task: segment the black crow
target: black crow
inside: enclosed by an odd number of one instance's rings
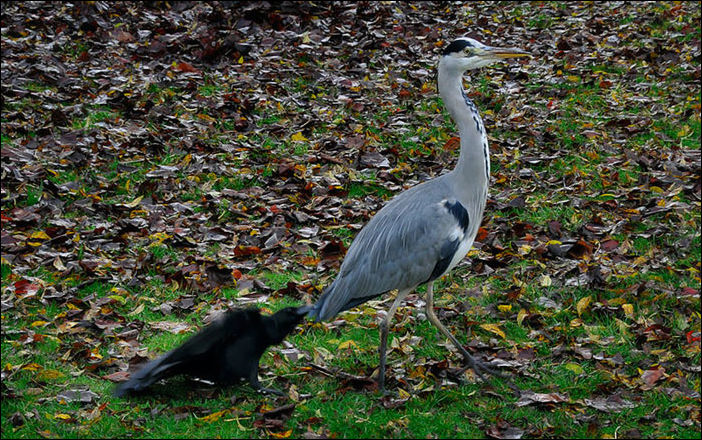
[[[181,374],[189,375],[219,383],[228,384],[235,383],[242,378],[247,379],[253,388],[259,391],[283,395],[280,391],[263,387],[258,378],[258,367],[261,356],[268,347],[280,343],[289,334],[310,310],[309,306],[285,308],[272,315],[264,316],[256,309],[235,310],[227,312],[225,316],[212,323],[178,347],[159,358],[149,362],[127,381],[116,388],[114,394],[119,397],[129,393],[142,391],[158,380]]]

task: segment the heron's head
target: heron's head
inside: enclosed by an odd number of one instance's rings
[[[520,49],[514,48],[493,47],[485,45],[471,38],[462,37],[449,44],[444,50],[440,62],[444,64],[446,68],[464,71],[479,68],[507,58],[512,58],[530,56],[528,53]]]

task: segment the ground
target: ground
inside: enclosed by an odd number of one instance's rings
[[[2,438],[51,437],[531,437],[699,437],[700,431],[700,8],[699,2],[613,3],[311,3],[225,2],[77,3],[7,2],[2,11]],[[285,389],[286,397],[258,395],[247,386],[213,387],[180,378],[155,386],[152,394],[118,400],[110,392],[142,362],[174,347],[226,308],[256,306],[268,313],[286,306],[313,302],[333,279],[355,234],[392,195],[451,169],[458,156],[455,127],[437,95],[434,70],[443,46],[462,34],[490,44],[523,48],[533,56],[488,67],[466,76],[467,93],[480,109],[489,135],[492,165],[491,187],[481,231],[469,256],[436,286],[437,315],[473,354],[509,375],[519,391],[500,378],[481,381],[470,370],[460,374],[461,357],[425,318],[421,287],[394,315],[386,377],[390,394],[381,397],[372,378],[378,366],[378,326],[393,296],[369,302],[326,323],[307,323],[262,358],[260,375],[264,385]]]

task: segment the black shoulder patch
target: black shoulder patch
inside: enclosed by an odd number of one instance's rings
[[[458,39],[449,44],[443,51],[443,55],[448,55],[452,53],[456,53],[461,51],[467,47],[473,47],[473,44],[471,42],[464,39]]]
[[[458,249],[460,245],[460,240],[457,239],[452,241],[448,241],[443,244],[440,250],[439,260],[436,263],[430,276],[425,282],[433,281],[442,275],[447,269],[454,255]]]
[[[448,210],[456,219],[464,232],[468,229],[469,223],[469,215],[467,211],[460,202],[456,201],[447,201],[443,204]]]

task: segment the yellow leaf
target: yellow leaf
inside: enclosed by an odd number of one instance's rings
[[[150,245],[151,246],[156,246],[162,244],[163,241],[172,237],[173,236],[171,236],[164,232],[157,232],[157,233],[149,235],[149,239],[154,240]]]
[[[38,380],[44,381],[49,380],[53,380],[61,378],[65,376],[63,373],[57,370],[51,369],[47,369],[41,371],[36,374],[35,379]]]
[[[123,205],[129,208],[133,208],[137,206],[141,201],[143,198],[143,196],[140,196],[128,203],[127,203]]]
[[[291,433],[292,433],[292,429],[290,429],[290,430],[282,432],[277,433],[275,432],[270,432],[271,436],[275,437],[276,438],[286,438],[290,437]]]
[[[237,64],[243,64],[244,60],[243,56],[240,56],[240,57],[237,62],[239,63]]]
[[[30,238],[35,239],[41,239],[46,240],[51,238],[43,231],[39,231],[32,233],[30,236]]]
[[[526,255],[530,253],[532,249],[531,246],[525,244],[520,246],[519,245],[518,252],[521,255]]]
[[[510,312],[512,308],[512,305],[498,305],[497,307],[499,311],[504,312]]]
[[[39,320],[37,321],[33,321],[35,322],[31,323],[31,327],[37,327],[42,326],[49,323],[46,321]]]
[[[197,116],[198,118],[207,122],[216,122],[216,119],[206,114],[202,113],[198,113]]]
[[[67,269],[60,258],[60,257],[57,256],[53,262],[53,266],[58,270],[60,271],[64,271]]]
[[[118,302],[123,305],[127,303],[126,302],[127,300],[123,297],[119,295],[110,295],[109,298],[114,300],[117,302]]]
[[[95,348],[91,350],[90,351],[89,357],[92,359],[101,359],[104,357],[99,353],[97,348]]]
[[[211,423],[217,421],[225,414],[229,412],[228,408],[225,410],[219,411],[208,415],[201,418],[199,419],[205,422]]]
[[[541,278],[541,279],[540,283],[542,287],[549,287],[552,285],[552,281],[550,277],[547,275],[543,275]]]
[[[348,340],[343,342],[338,345],[338,350],[342,350],[347,349],[353,346],[353,347],[357,348],[358,347],[356,343],[352,340]]]
[[[500,329],[498,325],[494,324],[481,324],[480,327],[488,331],[496,334],[500,336],[505,340],[506,336],[504,332]]]
[[[571,82],[580,82],[580,77],[574,75],[570,75],[566,78]]]
[[[579,300],[576,306],[576,309],[579,316],[581,316],[584,311],[588,308],[592,299],[590,295]]]
[[[518,325],[521,325],[523,321],[529,314],[526,310],[522,308],[518,313],[517,317],[517,321]]]
[[[576,374],[582,374],[584,373],[584,369],[579,365],[574,363],[568,363],[563,366],[568,370],[571,371]]]
[[[633,305],[628,303],[622,305],[622,309],[623,309],[627,317],[633,318],[634,311],[633,306]]]
[[[609,305],[615,306],[618,305],[622,305],[626,303],[626,301],[624,298],[618,297],[617,298],[613,298],[609,300],[608,301]]]
[[[43,369],[44,368],[40,365],[36,363],[31,363],[22,367],[23,370],[36,371]]]
[[[134,309],[134,310],[127,314],[127,316],[134,316],[140,314],[144,309],[144,303],[141,303],[141,304]]]
[[[400,388],[398,390],[399,399],[406,400],[411,398],[411,395],[406,391]]]
[[[185,167],[189,164],[192,158],[192,154],[188,154],[181,160],[180,165],[180,166]]]
[[[292,141],[308,141],[308,139],[300,132],[299,132],[292,135],[291,138]]]
[[[70,420],[72,417],[70,415],[63,413],[59,413],[54,415],[54,418],[59,419],[66,420]]]

